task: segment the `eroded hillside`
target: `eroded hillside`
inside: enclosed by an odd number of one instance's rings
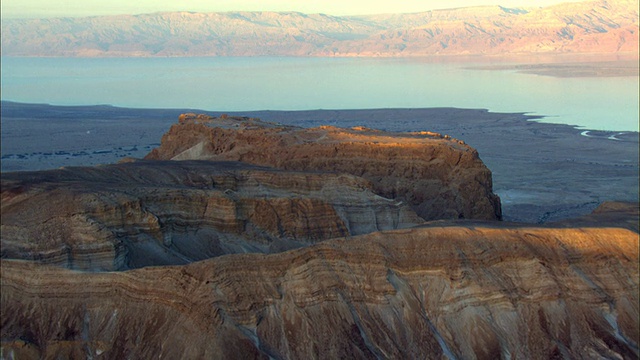
[[[144,161],[96,167],[82,167],[36,172],[2,174],[2,257],[29,260],[89,271],[122,270],[147,266],[183,264],[227,254],[253,252],[265,253],[279,252],[333,238],[413,226],[424,222],[409,206],[396,200],[381,197],[373,193],[371,183],[361,178],[344,174],[287,171],[249,165],[240,162],[168,161]]]
[[[233,358],[465,358],[490,359],[510,357],[527,358],[612,358],[635,359],[638,355],[638,232],[626,229],[625,220],[636,221],[637,204],[614,213],[620,223],[608,221],[602,226],[537,227],[501,226],[497,223],[454,223],[380,232],[355,237],[331,240],[309,247],[278,254],[231,255],[177,267],[155,267],[116,273],[85,273],[46,266],[27,261],[2,260],[2,349],[4,357],[45,358]]]
[[[254,119],[186,114],[164,135],[161,145],[144,160],[132,160],[120,164],[29,172],[2,173],[0,333],[2,358],[161,358],[182,359],[205,358],[235,359],[258,358],[429,358],[493,359],[498,358],[637,358],[639,336],[638,203],[605,203],[587,217],[542,225],[499,222],[499,199],[491,192],[491,174],[474,150],[462,141],[431,132],[395,133],[362,128],[342,129],[325,126],[307,129],[264,122]]]

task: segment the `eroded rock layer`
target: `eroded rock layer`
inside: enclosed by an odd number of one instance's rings
[[[376,193],[384,197],[407,201],[420,216],[427,220],[459,218],[476,219],[501,219],[500,201],[497,195],[493,194],[491,172],[481,161],[476,150],[458,140],[432,132],[397,133],[385,132],[364,128],[344,129],[326,126],[309,129],[274,124],[246,118],[213,118],[205,115],[183,114],[177,123],[163,136],[161,146],[147,155],[146,159],[181,160],[195,159],[202,160],[230,160],[297,171],[320,171],[351,174],[365,178],[371,182]]]
[[[2,260],[1,329],[3,357],[8,358],[253,358],[428,358],[492,359],[501,358],[637,358],[639,333],[638,260],[638,233],[627,227],[637,216],[637,209],[620,222],[607,222],[607,227],[528,227],[465,222],[437,223],[417,228],[379,232],[348,239],[336,239],[279,254],[239,254],[220,257],[183,266],[155,267],[115,273],[83,273],[19,260]]]
[[[98,167],[74,168],[47,171],[2,174],[1,232],[2,258],[26,259],[78,269],[93,270],[118,270],[153,265],[182,264],[225,254],[251,252],[277,252],[333,238],[368,233],[380,230],[404,228],[424,222],[404,203],[374,195],[369,181],[354,176],[323,173],[285,171],[234,162],[199,162],[144,161]]]

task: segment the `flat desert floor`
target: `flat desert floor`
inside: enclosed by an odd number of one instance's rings
[[[560,220],[589,213],[601,202],[610,200],[638,202],[638,157],[639,134],[635,132],[614,132],[590,131],[569,126],[536,122],[534,117],[516,113],[493,113],[480,109],[428,108],[421,109],[332,110],[237,112],[228,115],[257,117],[263,120],[306,127],[333,125],[342,127],[361,126],[392,131],[434,131],[463,140],[478,150],[481,158],[493,173],[494,191],[501,197],[504,219],[508,221],[539,223]],[[125,157],[141,158],[160,143],[160,139],[181,113],[192,112],[219,115],[219,112],[184,109],[130,109],[107,106],[78,106],[70,107],[2,102],[1,123],[1,172],[50,169],[66,166],[82,166],[114,163]]]

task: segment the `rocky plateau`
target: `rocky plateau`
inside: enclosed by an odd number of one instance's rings
[[[325,126],[310,129],[264,122],[257,119],[233,117],[217,118],[205,115],[183,114],[180,119],[162,138],[161,146],[151,151],[145,158],[151,160],[215,160],[236,161],[288,170],[345,173],[365,178],[371,182],[375,193],[387,198],[397,198],[410,204],[419,216],[427,220],[454,218],[483,219],[501,219],[500,199],[492,192],[491,172],[481,161],[477,151],[461,141],[442,134],[430,132],[393,133],[358,127],[347,129]]]
[[[306,129],[242,117],[183,114],[145,160],[130,159],[117,164],[1,174],[1,229],[0,318],[1,357],[9,359],[164,358],[179,359],[318,358],[380,359],[384,358],[471,359],[522,358],[549,359],[600,358],[635,359],[639,356],[639,215],[637,203],[604,203],[590,215],[575,219],[536,225],[500,221],[500,201],[492,192],[491,174],[475,149],[449,136],[431,132],[394,133],[358,127],[347,129],[325,126]]]

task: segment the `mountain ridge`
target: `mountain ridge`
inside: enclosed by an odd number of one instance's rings
[[[547,7],[511,8],[491,6],[437,10],[416,13],[355,16],[338,16],[292,12],[228,12],[208,13],[186,12],[163,12],[148,14],[99,16],[78,18],[8,19],[2,22],[2,56],[76,56],[80,57],[147,56],[370,56],[489,55],[541,53],[638,53],[638,1],[607,1],[601,0],[556,5]]]

